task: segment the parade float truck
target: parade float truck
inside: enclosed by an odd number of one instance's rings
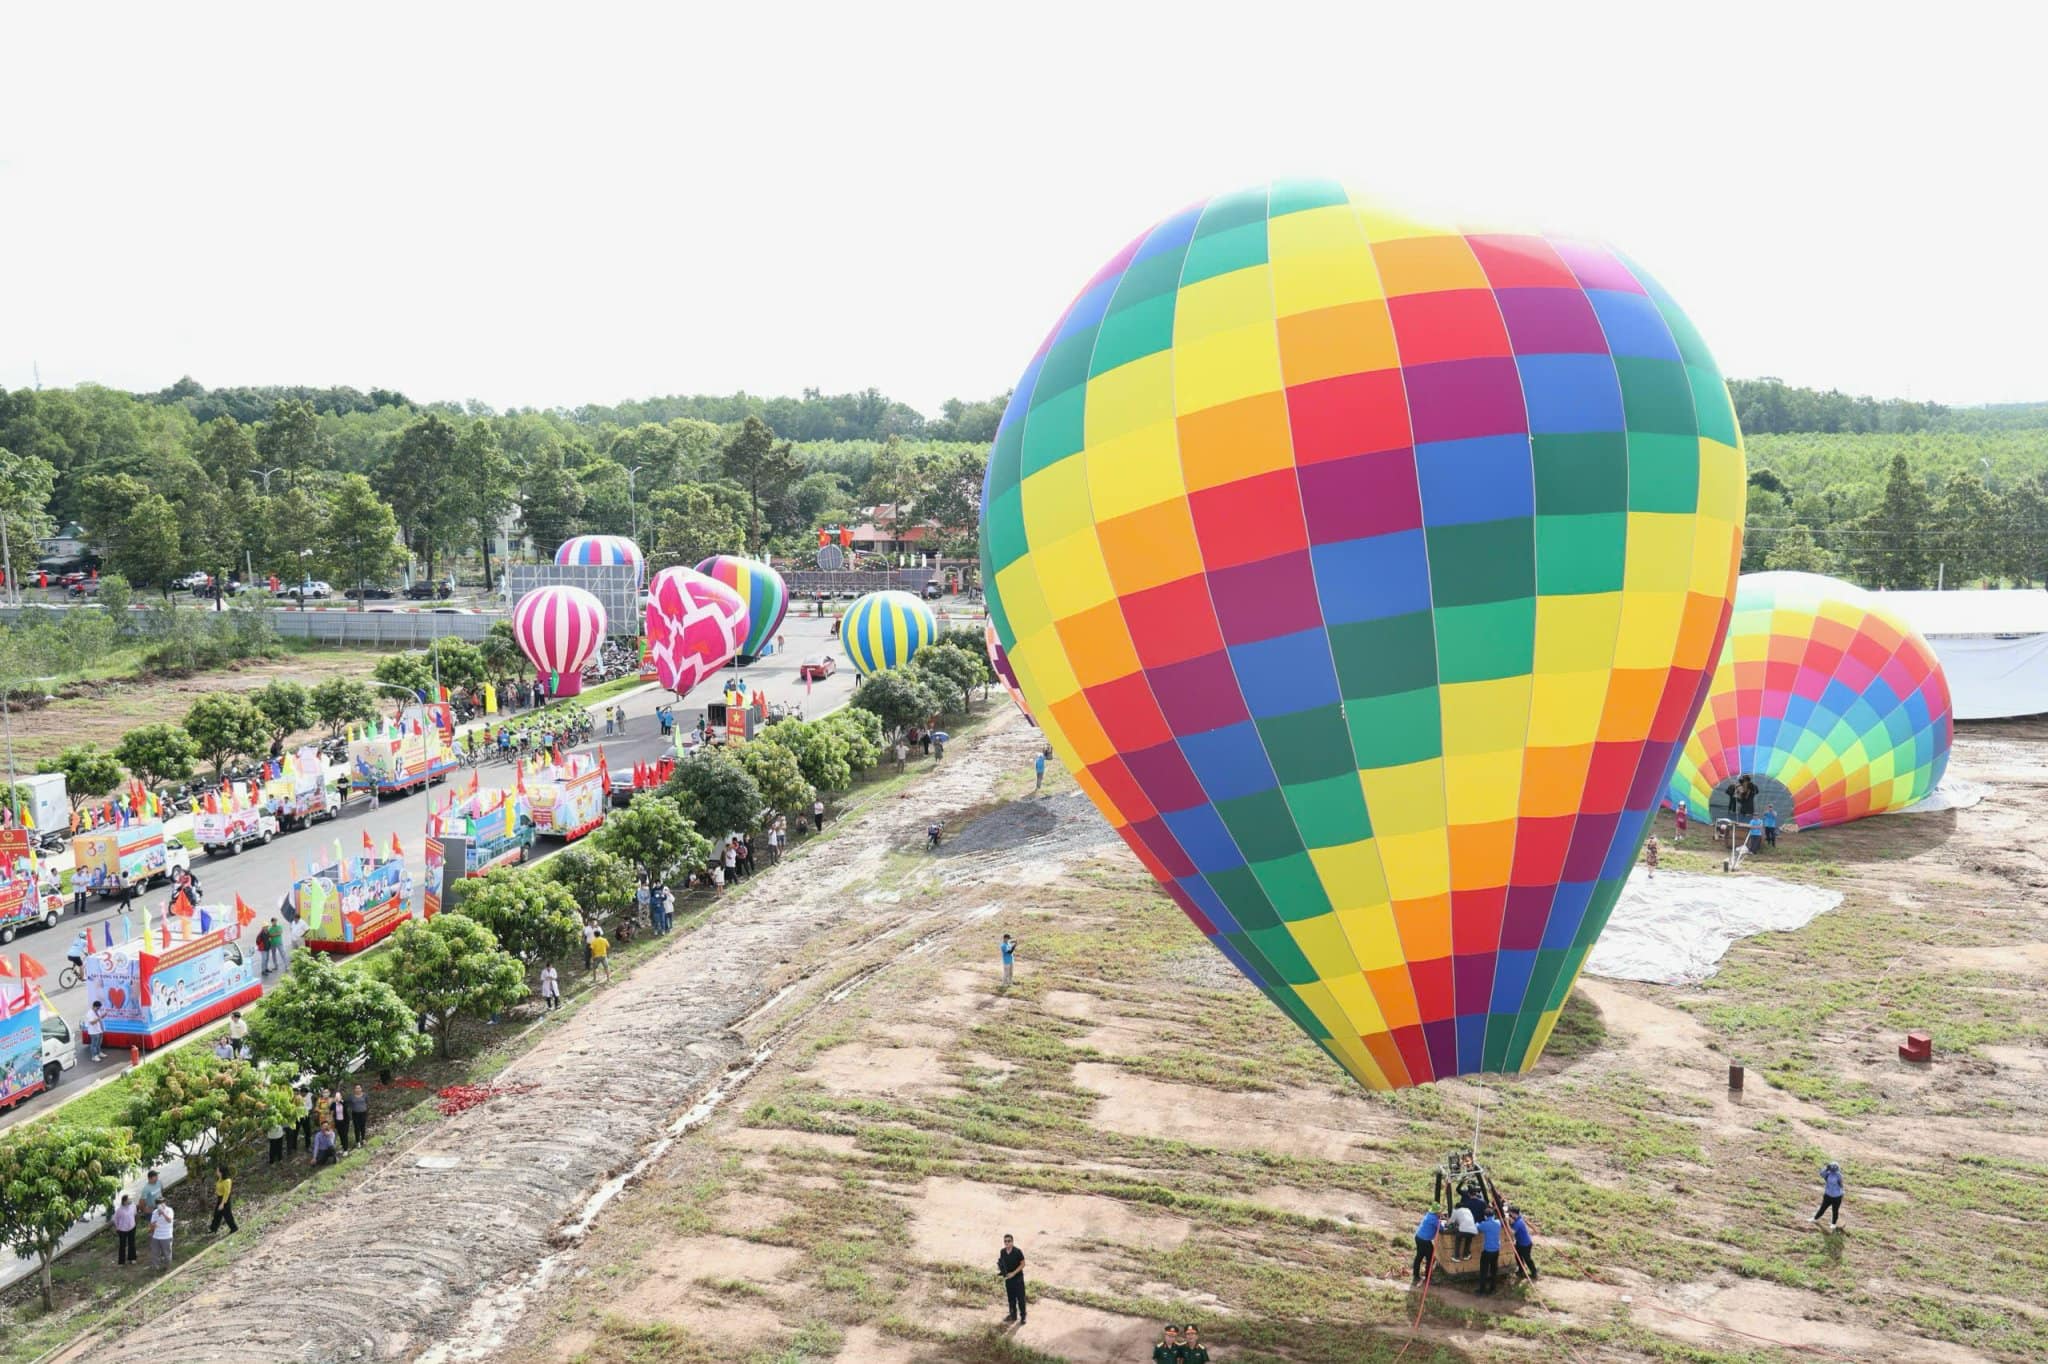
[[[343,955],[358,952],[385,938],[410,918],[411,882],[401,857],[345,856],[331,864],[316,866],[311,874],[297,882],[292,891],[294,905],[305,930],[304,945],[313,950]]]
[[[58,1085],[64,1071],[75,1069],[78,1060],[71,1031],[55,1010],[44,1011],[39,997],[32,995],[26,1004],[0,997],[0,1112]]]
[[[327,781],[324,762],[316,748],[304,747],[277,766],[277,774],[264,783],[262,789],[263,809],[275,818],[280,831],[289,832],[338,817],[340,807],[339,794]]]
[[[453,720],[451,707],[443,704],[407,707],[396,722],[380,719],[348,744],[351,785],[359,789],[373,789],[381,796],[398,795],[442,781],[456,763],[452,746]]]
[[[586,755],[570,754],[557,763],[542,769],[525,780],[533,827],[539,835],[571,842],[600,827],[606,818],[610,776],[604,764]]]
[[[236,856],[248,844],[267,845],[280,831],[279,820],[253,804],[244,804],[234,808],[201,812],[194,816],[194,833],[202,848],[212,856]]]
[[[20,930],[31,927],[54,927],[63,913],[65,902],[59,891],[59,881],[54,871],[45,866],[39,868],[29,851],[29,836],[26,830],[0,830],[0,944],[10,943]]]
[[[429,822],[429,837],[438,837],[445,843],[458,840],[464,845],[463,869],[459,877],[479,877],[496,868],[526,862],[536,838],[536,821],[525,798],[504,790],[480,791],[473,788],[467,796],[451,796]]]
[[[263,992],[254,955],[243,951],[233,909],[215,906],[196,912],[197,926],[190,917],[167,917],[159,929],[146,928],[137,938],[110,944],[86,958],[86,989],[91,1003],[99,1005],[105,1016],[106,1046],[155,1048],[255,1002]]]
[[[102,828],[77,835],[72,842],[74,891],[81,885],[100,898],[128,898],[190,866],[190,854],[183,844],[168,837],[161,821],[146,820]]]

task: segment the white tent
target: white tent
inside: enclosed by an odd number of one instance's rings
[[[1926,638],[1944,667],[1957,720],[1992,719],[2048,713],[2048,591],[2040,590],[1886,591],[1875,595]]]

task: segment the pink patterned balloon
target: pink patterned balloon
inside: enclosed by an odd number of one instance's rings
[[[659,682],[681,697],[736,656],[749,633],[748,606],[733,588],[691,568],[677,566],[660,571],[650,585],[646,621],[649,650]]]
[[[541,674],[548,677],[555,696],[572,696],[580,693],[582,668],[597,651],[605,635],[609,618],[598,598],[583,589],[571,586],[548,586],[530,592],[521,597],[514,608],[512,623],[516,641]]]
[[[992,617],[986,624],[986,647],[992,667],[998,679],[1005,687],[1028,723],[1037,724],[1022,693],[1015,673],[998,637]]]

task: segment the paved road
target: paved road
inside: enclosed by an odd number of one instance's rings
[[[196,854],[192,868],[202,887],[204,904],[231,906],[238,894],[266,921],[289,890],[291,863],[305,871],[318,847],[330,851],[337,838],[345,852],[359,851],[365,831],[379,848],[387,848],[393,832],[398,836],[416,887],[424,883],[423,851],[428,804],[417,792],[370,809],[365,801],[352,801],[341,817],[228,858]],[[784,624],[785,651],[743,671],[748,689],[764,691],[771,702],[800,703],[812,718],[845,704],[855,680],[829,635],[829,619],[793,615]],[[25,932],[7,950],[32,954],[46,967],[46,996],[74,1026],[89,1006],[83,986],[60,991],[54,986],[70,942],[81,925],[101,926],[120,917],[112,902],[93,901],[84,917],[63,919],[55,929]],[[578,751],[592,752],[601,745],[613,772],[628,770],[635,761],[654,761],[664,750],[652,711],[671,694],[655,686],[621,700],[628,718],[625,736],[604,737],[601,719],[595,740]],[[121,1062],[110,1051],[98,1066],[83,1054],[77,1071],[67,1072],[58,1087],[0,1116],[0,1128],[36,1112]],[[813,685],[809,695],[795,677],[800,660],[815,653],[833,653],[843,667],[831,677]],[[707,682],[675,710],[677,726],[693,726],[717,688]],[[512,766],[497,762],[478,769],[485,787],[510,785]],[[161,922],[167,894],[160,890],[146,897],[153,923]],[[563,845],[546,839],[537,846],[537,855],[547,856]],[[449,779],[467,786],[465,769]]]

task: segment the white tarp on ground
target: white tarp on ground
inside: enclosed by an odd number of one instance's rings
[[[1888,814],[1920,814],[1970,808],[1982,802],[1993,790],[1990,785],[1957,777],[1951,774],[1945,776],[1935,790],[1918,802],[1902,810],[1884,812]]]
[[[1941,662],[1949,684],[1955,718],[1962,720],[1997,719],[2048,713],[2048,590],[1885,591],[1874,595],[1925,637]]]
[[[1664,984],[1693,984],[1712,976],[1729,947],[1739,939],[1765,932],[1795,930],[1842,902],[1842,894],[1745,872],[1697,874],[1665,871],[1652,878],[1639,866],[1627,883],[1609,921],[1589,957],[1585,970],[1596,976]]]

